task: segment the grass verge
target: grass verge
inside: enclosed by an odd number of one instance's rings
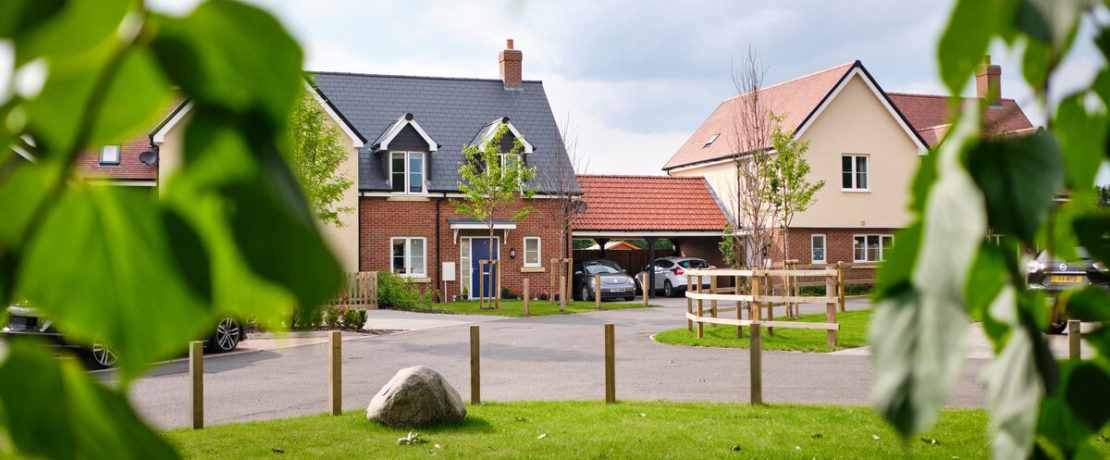
[[[858,310],[837,313],[837,321],[840,325],[838,336],[838,346],[832,349],[826,345],[826,330],[775,328],[773,336],[768,335],[764,327],[761,347],[765,350],[784,350],[814,352],[827,352],[866,345],[866,333],[872,310]],[[655,336],[655,340],[661,343],[700,346],[730,348],[749,348],[750,328],[744,328],[744,338],[736,338],[736,327],[720,325],[715,327],[706,323],[703,328],[703,340],[696,337],[696,324],[693,332],[684,327],[661,332]],[[825,314],[802,315],[800,319],[783,321],[825,322]]]
[[[479,309],[479,302],[475,300],[469,300],[417,306],[409,311],[447,313],[456,314],[491,315],[502,316],[523,317],[523,300],[500,300],[500,309]],[[597,310],[595,303],[591,302],[574,301],[568,304],[565,311],[561,311],[558,302],[553,305],[548,301],[531,301],[529,306],[530,316],[540,316],[588,312]],[[602,302],[602,310],[609,310],[635,308],[642,308],[642,303],[624,303]],[[659,305],[649,305],[654,308]]]
[[[388,428],[366,421],[362,411],[350,411],[337,418],[323,415],[209,427],[199,431],[180,429],[165,434],[186,458],[259,458],[283,453],[285,458],[424,458],[435,455],[456,458],[849,458],[988,458],[987,415],[983,410],[944,409],[935,428],[903,442],[869,407],[810,405],[767,405],[756,407],[741,403],[624,402],[609,406],[597,401],[494,403],[468,407],[469,414],[462,424],[410,430]],[[396,440],[411,431],[418,433],[423,443],[399,446]]]

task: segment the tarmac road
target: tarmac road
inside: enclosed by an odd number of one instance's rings
[[[749,401],[749,351],[665,345],[651,340],[652,334],[684,325],[685,299],[661,299],[662,308],[614,310],[571,315],[524,318],[469,317],[372,310],[367,328],[415,330],[390,335],[345,337],[343,343],[343,410],[365,408],[371,398],[399,368],[422,364],[438,371],[469,401],[470,390],[469,365],[469,324],[481,323],[481,388],[483,401],[544,400],[600,400],[604,398],[603,323],[615,323],[617,399],[630,400],[716,401]],[[205,362],[205,424],[209,425],[321,413],[327,410],[327,346],[326,342],[224,355],[207,355]],[[816,403],[867,405],[871,383],[870,357],[865,348],[825,354],[763,351],[763,398],[765,402]],[[151,374],[132,383],[128,396],[141,415],[161,429],[188,426],[190,406],[186,361],[178,361],[160,365]],[[979,331],[949,406],[982,407],[985,401],[977,376],[990,354],[977,352],[986,346]],[[802,312],[824,310],[823,305],[806,306]],[[850,308],[868,308],[865,301],[850,303]],[[98,374],[110,381],[111,374]]]

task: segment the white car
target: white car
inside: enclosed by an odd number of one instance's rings
[[[704,259],[685,257],[667,257],[656,259],[651,266],[647,266],[635,277],[638,284],[644,274],[651,268],[654,273],[654,285],[656,292],[662,290],[665,296],[672,297],[681,295],[687,289],[685,269],[703,269],[711,267]],[[708,278],[703,278],[703,288],[709,288]],[[645,288],[641,287],[641,291]]]

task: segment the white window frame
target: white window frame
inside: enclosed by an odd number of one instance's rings
[[[825,234],[811,234],[811,245],[810,249],[811,253],[811,264],[823,263],[827,263],[828,257],[828,240]],[[814,238],[820,237],[822,241],[822,255],[825,256],[821,259],[817,259],[813,257],[814,249]]]
[[[892,248],[894,236],[889,234],[854,234],[852,238],[852,254],[853,262],[858,263],[877,263],[885,260],[885,251],[889,248],[885,248],[884,239],[889,238]],[[867,260],[867,238],[872,236],[878,237],[879,242],[877,260]],[[864,259],[856,259],[856,238],[863,237],[864,239],[864,249],[863,251]]]
[[[426,237],[393,237],[390,239],[389,252],[389,265],[390,271],[395,273],[393,262],[393,251],[394,245],[397,240],[403,240],[405,243],[404,263],[405,263],[405,273],[397,275],[404,277],[411,277],[418,278],[427,277],[427,269],[429,257],[429,250]],[[424,267],[422,272],[418,273],[414,273],[412,267],[412,247],[411,242],[414,240],[422,240],[424,251],[423,257],[424,261]]]
[[[389,151],[389,180],[391,189],[391,193],[397,194],[422,195],[427,194],[427,156],[425,152],[411,151]],[[421,155],[421,189],[418,193],[410,191],[410,184],[411,172],[409,167],[412,155]],[[404,183],[402,191],[393,191],[394,169],[393,165],[394,155],[404,154]]]
[[[118,144],[111,145],[104,145],[100,147],[98,160],[100,165],[119,165],[121,162],[122,150],[122,146]],[[113,147],[116,149],[115,155],[116,157],[114,161],[105,161],[105,150]]]
[[[542,248],[542,241],[541,237],[525,237],[523,240],[523,254],[524,259],[523,267],[543,267]],[[528,244],[529,240],[536,240],[536,263],[528,263]]]
[[[844,158],[848,157],[852,158],[851,165],[851,174],[852,182],[851,187],[843,188],[843,163],[841,165],[841,174],[840,181],[842,185],[842,191],[851,192],[869,192],[871,182],[870,178],[872,170],[868,154],[842,154],[842,163]],[[857,167],[857,159],[861,157],[865,159],[866,166],[866,170],[864,173],[866,178],[867,186],[862,188],[858,186]]]

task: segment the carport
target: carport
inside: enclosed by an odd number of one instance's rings
[[[703,178],[696,177],[593,175],[578,175],[577,179],[582,190],[582,199],[587,205],[586,210],[576,217],[571,237],[579,239],[593,239],[601,245],[600,254],[604,257],[604,244],[611,239],[645,239],[648,243],[648,262],[655,260],[655,243],[660,239],[670,239],[675,245],[675,255],[703,258],[713,265],[722,265],[723,260],[718,249],[724,226],[728,221],[723,205]],[[654,277],[648,276],[648,297],[654,297]]]

